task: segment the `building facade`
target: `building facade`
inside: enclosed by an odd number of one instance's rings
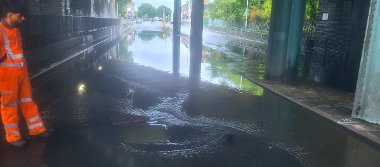
[[[190,22],[191,18],[192,5],[192,1],[191,0],[187,0],[185,4],[183,6],[182,4],[181,11],[181,18],[183,22]],[[209,3],[209,0],[204,0],[205,9],[206,9]]]
[[[131,2],[127,4],[127,14],[126,18],[131,19],[132,19],[136,18],[137,14],[135,6],[135,3],[133,2]]]

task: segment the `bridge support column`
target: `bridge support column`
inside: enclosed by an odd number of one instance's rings
[[[353,112],[352,116],[372,123],[380,124],[380,58],[380,0],[371,0],[371,4],[369,14],[365,39],[363,48],[362,57],[357,86]]]
[[[202,0],[194,0],[192,1],[191,22],[190,43],[190,72],[189,76],[190,82],[195,81],[199,81],[200,79],[201,66],[202,52],[202,45],[203,21],[204,5],[204,1]]]
[[[173,23],[173,72],[174,76],[179,77],[180,65],[180,42],[181,24],[181,0],[174,0],[174,4]]]
[[[266,66],[266,79],[271,80],[283,82],[289,82],[293,81],[296,77],[297,73],[297,68],[298,50],[301,37],[306,5],[306,0],[272,0],[272,8],[270,28],[268,44],[268,56]]]
[[[176,35],[180,35],[181,31],[181,0],[174,0],[174,5],[173,22],[173,34]]]
[[[172,59],[172,66],[173,74],[175,77],[179,77],[180,75],[180,36],[176,35],[174,35],[173,38],[173,50],[172,54],[173,52]]]
[[[304,21],[305,16],[306,4],[306,0],[292,0],[290,19],[290,23],[288,41],[287,48],[286,63],[286,67],[285,82],[292,82],[296,80],[297,78],[298,64],[299,46],[302,38]]]

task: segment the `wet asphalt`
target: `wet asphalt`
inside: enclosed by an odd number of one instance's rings
[[[36,88],[34,95],[50,133],[48,141],[30,141],[27,147],[19,149],[13,148],[6,144],[4,140],[0,140],[0,167],[33,167],[46,166],[51,167],[116,166],[248,166],[252,167],[283,166],[372,166],[380,161],[379,151],[306,110],[252,83],[231,69],[234,63],[227,54],[242,54],[231,47],[231,43],[225,45],[224,50],[218,50],[219,45],[204,47],[201,60],[196,66],[200,67],[199,78],[188,78],[193,71],[190,59],[188,37],[182,36],[178,45],[169,34],[156,30],[152,31],[138,29],[128,33],[123,39],[109,51],[91,63],[89,68],[78,70],[74,67],[67,68],[55,78]],[[173,59],[172,47],[180,47],[179,59]],[[262,63],[263,57],[254,56],[249,61]],[[146,123],[133,123],[133,119],[148,118]],[[4,132],[0,131],[0,137],[4,138]],[[178,64],[180,68],[173,68],[174,64]],[[226,37],[225,41],[232,41]],[[247,48],[253,52],[256,50]]]

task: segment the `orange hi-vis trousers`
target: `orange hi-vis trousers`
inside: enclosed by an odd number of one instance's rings
[[[16,69],[0,68],[0,81],[1,103],[1,115],[2,121],[4,125],[6,136],[6,141],[11,142],[17,141],[21,139],[19,124],[18,106],[20,106],[23,115],[26,121],[30,135],[37,135],[45,132],[46,129],[39,114],[37,106],[34,102],[32,98],[32,93],[29,75],[27,71],[26,67],[22,68]]]

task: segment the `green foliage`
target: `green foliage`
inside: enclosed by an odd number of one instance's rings
[[[209,11],[209,16],[212,18],[217,18],[226,20],[230,21],[235,20],[243,20],[244,8],[240,2],[240,0],[215,0],[214,3],[210,4],[208,9]]]
[[[306,12],[305,19],[308,21],[315,22],[317,20],[319,7],[319,0],[307,0],[306,8]]]
[[[157,37],[157,32],[143,31],[140,33],[138,33],[138,38],[142,40],[143,41],[150,41]]]
[[[217,19],[223,19],[229,21],[241,21],[245,20],[245,13],[247,2],[246,0],[215,0],[213,3],[209,4],[208,11],[206,12],[210,18]],[[249,2],[249,8],[248,15],[251,21],[252,20],[259,19],[263,20],[267,20],[270,18],[271,4],[271,0],[248,0]]]
[[[259,4],[255,6],[251,7],[250,11],[250,15],[249,20],[253,21],[256,20],[262,20],[266,21],[270,20],[270,16],[272,8],[272,0],[266,0],[261,4]]]
[[[119,44],[119,48],[118,59],[123,61],[130,62],[134,62],[133,53],[134,52],[129,51],[129,47],[130,41],[127,40],[127,37],[126,39],[121,41]]]
[[[229,57],[226,55],[222,53],[206,47],[207,54],[204,58],[205,62],[210,64],[210,69],[212,79],[213,78],[221,78],[232,85],[236,88],[240,88],[243,92],[258,96],[262,96],[264,91],[260,86],[258,86],[250,81],[246,79],[243,79],[239,73],[237,73],[233,70],[231,70],[231,62],[234,62],[234,58]],[[255,67],[259,66],[264,63],[263,62],[258,60],[254,62],[255,66]]]
[[[318,19],[319,1],[320,0],[307,0],[306,3],[305,21],[304,28],[303,27],[305,35],[310,35],[314,33],[315,32],[315,28],[316,20]]]
[[[244,13],[245,13],[246,6],[247,0],[214,0],[214,2],[210,4],[208,8],[205,12],[206,16],[213,19],[222,19],[228,21],[244,21],[245,19]],[[264,21],[268,21],[270,20],[272,4],[272,0],[249,0],[249,11],[248,15],[250,21],[260,20]],[[307,0],[306,12],[305,16],[305,20],[311,24],[314,25],[317,19],[318,15],[319,4],[319,0]]]
[[[131,0],[116,0],[116,4],[117,3],[119,7],[119,12],[118,10],[119,16],[125,16],[127,13],[127,6],[129,2],[130,4]]]
[[[171,16],[172,12],[173,11],[169,8],[163,5],[161,6],[159,6],[156,11],[156,17],[161,17],[163,16],[163,12],[165,16]]]
[[[151,4],[147,3],[142,3],[144,4],[140,4],[142,5],[138,7],[138,17],[144,17],[146,16],[150,18],[155,17],[157,12],[155,6],[154,8]]]

